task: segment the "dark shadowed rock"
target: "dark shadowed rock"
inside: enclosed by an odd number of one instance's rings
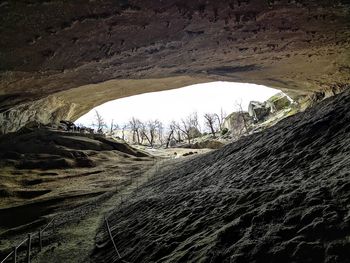
[[[168,164],[157,178],[147,183],[138,191],[136,196],[123,206],[116,209],[109,219],[118,249],[122,252],[122,259],[131,262],[255,262],[259,263],[302,262],[318,263],[323,262],[348,263],[350,254],[349,249],[350,220],[348,205],[350,201],[349,183],[350,155],[350,115],[348,108],[350,101],[350,91],[333,97],[304,112],[285,119],[269,129],[243,138],[214,152],[201,156],[194,156],[186,161],[172,165]],[[99,245],[107,241],[106,246],[95,251],[94,258],[95,262],[109,262],[115,256],[107,233],[102,228],[95,239]]]
[[[123,142],[119,142],[99,135],[63,132],[44,129],[31,129],[25,128],[17,132],[5,135],[0,138],[0,165],[5,166],[7,165],[14,166],[20,169],[60,169],[78,167],[95,167],[93,160],[89,157],[99,152],[115,152],[129,156],[138,157],[144,157],[149,156],[145,153],[135,149]]]

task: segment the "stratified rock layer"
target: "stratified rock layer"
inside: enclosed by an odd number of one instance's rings
[[[135,193],[122,208],[118,207],[108,219],[116,245],[124,260],[128,262],[233,262],[277,263],[284,262],[311,262],[344,263],[349,262],[350,250],[350,215],[349,211],[350,193],[350,111],[350,90],[343,94],[327,100],[304,112],[285,119],[271,128],[244,138],[221,149],[203,156],[196,157],[185,162],[167,166],[158,172],[158,178],[150,181]],[[101,247],[95,251],[95,262],[111,262],[117,257],[105,228],[102,226],[96,240]]]
[[[140,93],[175,88],[181,86],[213,80],[257,83],[279,88],[292,93],[307,93],[325,88],[332,91],[348,86],[350,67],[350,24],[349,3],[345,0],[304,1],[284,0],[230,0],[225,1],[207,0],[170,0],[166,1],[150,0],[125,0],[63,1],[59,0],[41,1],[1,1],[0,6],[0,121],[3,132],[14,131],[29,121],[54,122],[62,118],[74,120],[93,107],[109,100]]]

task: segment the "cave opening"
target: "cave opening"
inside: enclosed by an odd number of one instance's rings
[[[350,180],[350,111],[350,5],[349,0],[232,0],[228,1],[194,0],[142,1],[138,0],[42,1],[0,1],[0,155],[0,260],[47,262],[317,262],[349,263],[350,255]],[[206,107],[225,100],[212,95],[206,103],[200,96],[160,99],[143,104],[127,103],[141,109],[140,114],[133,109],[112,110],[110,118],[97,106],[115,99],[127,99],[139,94],[177,89],[189,85],[218,81],[248,82],[278,88],[290,95],[278,93],[265,98],[250,98],[246,104],[224,92],[218,92],[229,99],[229,107],[220,106],[201,110],[184,107],[200,100]],[[92,115],[86,123],[78,119],[92,109]],[[128,137],[122,132],[125,124],[133,124]],[[155,112],[165,114],[165,119],[147,112],[155,105]],[[166,106],[176,110],[173,116],[166,110]],[[53,218],[54,229],[46,227]],[[100,113],[98,127],[94,122]],[[122,112],[131,114],[124,118]]]
[[[76,120],[75,124],[79,127],[89,127],[100,133],[127,141],[128,143],[153,147],[168,145],[171,136],[176,141],[192,144],[196,138],[205,136],[215,138],[225,134],[231,134],[230,139],[236,139],[244,134],[248,134],[257,125],[272,118],[280,118],[290,114],[294,101],[286,94],[277,89],[255,84],[217,81],[192,85],[170,90],[145,93],[107,102],[94,108]],[[188,130],[192,129],[195,134],[189,137]]]

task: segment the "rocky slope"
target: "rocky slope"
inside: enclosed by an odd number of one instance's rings
[[[332,262],[341,263],[349,262],[350,252],[350,180],[350,111],[350,90],[342,94],[324,101],[315,107],[285,119],[271,128],[244,138],[219,150],[172,166],[168,165],[154,180],[147,183],[138,192],[123,208],[116,208],[114,212],[108,219],[110,223],[117,247],[126,262],[270,262]],[[98,245],[93,255],[93,262],[111,262],[117,258],[104,226],[95,239]]]
[[[348,0],[326,0],[322,1],[306,0],[227,0],[223,1],[209,0],[169,0],[165,1],[151,0],[87,0],[67,1],[55,0],[39,1],[29,0],[25,1],[0,1],[0,125],[2,132],[14,131],[28,122],[36,120],[46,123],[65,119],[74,120],[95,106],[109,100],[146,92],[169,89],[212,80],[223,80],[261,84],[286,90],[290,93],[305,93],[326,88],[330,93],[349,84],[350,53],[349,28],[350,24],[349,5]]]
[[[105,138],[104,136],[95,134],[85,134],[73,132],[54,131],[47,129],[33,129],[25,128],[15,133],[11,133],[0,137],[0,167],[13,166],[19,169],[58,169],[82,167],[94,167],[99,164],[93,161],[94,156],[100,152],[108,152],[129,155],[135,157],[147,157],[147,154],[133,148],[124,142],[118,142],[112,139]]]
[[[25,128],[16,133],[8,134],[0,138],[0,259],[3,245],[9,237],[4,238],[3,234],[12,233],[11,239],[16,237],[13,233],[28,232],[28,228],[42,224],[48,216],[63,210],[69,210],[73,207],[88,203],[93,199],[108,193],[114,193],[116,188],[119,187],[131,178],[137,178],[144,170],[153,165],[153,158],[144,152],[133,148],[125,143],[116,141],[97,135],[57,131],[42,129],[29,129]]]

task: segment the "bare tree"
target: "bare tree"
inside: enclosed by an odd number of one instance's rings
[[[182,131],[179,129],[180,125],[178,122],[174,121],[172,121],[171,124],[173,126],[174,130],[174,137],[177,143],[180,143],[182,140]]]
[[[248,132],[249,131],[248,126],[248,120],[246,118],[245,113],[242,106],[242,100],[240,101],[235,101],[235,105],[243,122],[244,128],[245,128],[245,132]]]
[[[142,127],[142,125],[141,121],[135,118],[136,117],[131,117],[133,118],[129,121],[130,128],[132,132],[133,139],[132,139],[134,144],[135,143],[140,144],[140,131]]]
[[[128,127],[128,124],[123,124],[122,127],[122,140],[126,141],[125,140],[125,132]]]
[[[215,135],[217,123],[218,122],[217,115],[215,114],[206,113],[204,116],[205,122],[206,127],[209,129],[215,139],[216,136]]]
[[[146,139],[147,125],[147,124],[142,122],[141,120],[140,123],[140,127],[139,129],[140,143],[138,143],[142,145],[145,139]]]
[[[220,113],[219,114],[215,114],[215,115],[217,119],[220,131],[223,129],[223,125],[224,121],[227,116],[226,111],[225,113],[221,107]]]
[[[118,124],[114,124],[114,120],[112,118],[110,126],[110,135],[114,135],[112,134],[116,131],[118,131],[119,127],[119,125]]]
[[[146,138],[152,148],[154,145],[154,144],[157,133],[159,133],[160,122],[157,120],[151,120],[146,123],[146,125],[144,125],[145,129],[142,129],[142,133],[145,138]]]
[[[160,121],[156,120],[151,120],[146,123],[146,125],[142,125],[146,128],[142,129],[142,134],[147,140],[151,147],[153,147],[157,136],[159,139],[160,130],[162,126],[162,124]]]
[[[198,121],[198,117],[197,113],[193,113],[186,118],[181,120],[181,124],[177,124],[176,128],[182,132],[185,136],[187,139],[189,144],[191,144],[191,140],[193,139],[195,134],[193,133],[198,130],[199,125]]]
[[[169,125],[168,129],[168,133],[166,141],[166,145],[165,148],[168,148],[170,143],[171,139],[174,138],[174,134],[176,130],[176,124],[173,120]]]
[[[100,113],[96,110],[95,111],[95,121],[92,125],[98,129],[96,130],[100,133],[102,133],[102,129],[107,126],[103,118]]]
[[[114,121],[112,118],[110,128],[110,132],[111,136],[113,132],[113,127],[114,123],[112,122]]]
[[[164,140],[164,127],[162,122],[160,121],[159,120],[158,129],[158,140],[161,146],[162,144],[163,146]]]

